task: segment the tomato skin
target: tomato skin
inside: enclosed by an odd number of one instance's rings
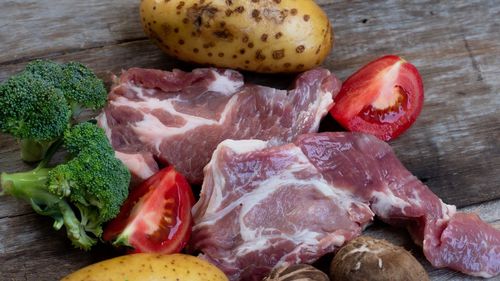
[[[424,94],[422,78],[414,65],[395,55],[387,55],[369,63],[350,76],[343,84],[341,90],[334,100],[334,105],[330,111],[333,118],[341,125],[349,131],[363,132],[372,134],[383,140],[388,141],[397,137],[409,128],[416,120],[422,109]]]
[[[131,248],[133,253],[143,252],[167,254],[179,252],[187,243],[190,237],[192,224],[191,209],[195,202],[190,186],[185,178],[171,167],[167,167],[155,174],[133,190],[121,208],[119,215],[107,225],[103,235],[104,241],[113,241],[114,246],[126,246]]]

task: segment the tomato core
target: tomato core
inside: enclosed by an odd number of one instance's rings
[[[387,123],[393,123],[400,119],[404,117],[408,108],[408,96],[406,92],[402,86],[396,85],[393,90],[393,94],[394,98],[392,103],[384,108],[378,108],[372,105],[368,105],[360,112],[359,116],[364,120],[368,122],[375,122],[380,124]]]

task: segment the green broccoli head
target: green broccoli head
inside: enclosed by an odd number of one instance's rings
[[[21,155],[23,160],[31,162],[40,160],[43,158],[46,151],[53,142],[61,136],[69,124],[71,116],[71,110],[62,92],[32,75],[28,73],[23,73],[12,77],[0,86],[0,131],[11,135],[21,140]]]
[[[107,98],[107,94],[102,81],[96,77],[92,71],[80,63],[72,62],[65,64],[60,64],[47,60],[36,60],[27,64],[26,68],[20,73],[10,78],[4,83],[0,85],[0,131],[17,137],[21,142],[21,152],[23,160],[32,162],[41,160],[52,143],[60,139],[64,130],[71,125],[71,119],[77,116],[86,108],[94,110],[104,106]]]
[[[59,165],[49,172],[49,189],[52,193],[69,197],[71,202],[77,205],[96,210],[100,221],[104,222],[109,220],[117,215],[121,205],[128,195],[128,186],[130,179],[130,174],[128,170],[121,161],[116,158],[103,130],[95,125],[87,122],[79,124],[66,131],[64,135],[64,144],[68,151],[74,155],[74,158],[64,164]]]
[[[37,59],[28,63],[22,73],[28,73],[37,78],[59,89],[60,89],[62,84],[64,83],[65,77],[63,70],[63,67],[59,64],[55,62],[48,60]]]
[[[63,66],[64,79],[62,85],[62,89],[67,99],[74,107],[87,108],[95,110],[103,107],[107,100],[107,93],[103,81],[98,78],[91,70],[82,64],[77,62],[69,62]]]
[[[94,124],[89,122],[85,122],[79,124],[64,132],[64,145],[71,154],[76,155],[83,150],[98,150],[106,154],[114,154],[114,150],[108,140],[103,129],[98,127]]]
[[[107,93],[103,81],[96,76],[88,67],[78,62],[71,62],[62,65],[48,60],[36,60],[29,63],[25,68],[25,72],[28,72],[44,81],[61,90],[74,111],[74,115],[78,115],[82,109],[86,108],[94,110],[102,108],[105,104],[107,99]]]
[[[117,216],[121,206],[128,195],[128,188],[130,180],[130,173],[121,161],[114,157],[114,153],[103,131],[94,124],[88,122],[79,124],[67,129],[64,134],[63,143],[69,153],[70,159],[52,168],[39,167],[31,171],[11,174],[4,173],[0,174],[0,188],[5,193],[29,201],[36,212],[54,218],[54,228],[59,229],[64,225],[69,238],[76,247],[88,250],[102,234],[102,224]]]

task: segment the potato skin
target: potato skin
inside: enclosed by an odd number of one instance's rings
[[[142,0],[140,7],[141,21],[147,35],[166,53],[181,60],[207,65],[268,73],[283,72],[298,72],[310,69],[322,63],[332,48],[333,42],[333,31],[327,16],[321,8],[312,0],[170,0],[166,1]]]
[[[228,281],[227,277],[216,267],[207,262],[196,257],[182,254],[164,255],[141,253],[140,254],[126,255],[103,261],[83,268],[63,278],[61,281],[100,281],[104,280],[111,281],[121,281],[125,280],[132,281],[148,281],[167,280],[190,281]]]

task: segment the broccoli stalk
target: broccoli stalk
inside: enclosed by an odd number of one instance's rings
[[[21,156],[24,161],[29,162],[35,162],[39,161],[45,157],[47,151],[54,142],[54,140],[45,141],[29,139],[21,139],[20,144]]]
[[[48,176],[50,169],[39,167],[32,171],[10,174],[2,173],[0,176],[0,185],[3,189],[1,194],[8,194],[17,198],[28,201],[31,205],[35,212],[41,215],[53,217],[54,221],[53,228],[58,230],[65,226],[68,236],[75,246],[82,249],[90,249],[93,244],[95,244],[95,239],[87,235],[85,223],[89,220],[82,213],[80,214],[81,220],[79,220],[71,207],[66,200],[55,195],[49,192],[46,187],[48,180]]]
[[[0,132],[9,134],[20,140],[21,150],[21,158],[28,162],[36,162],[42,160],[49,147],[56,141],[61,138],[64,131],[71,125],[73,121],[83,110],[88,109],[94,110],[102,108],[105,104],[107,98],[107,94],[102,80],[98,79],[92,71],[80,63],[72,62],[62,65],[46,60],[36,60],[29,63],[22,72],[9,78],[6,82],[0,85]]]
[[[66,130],[64,134],[63,144],[70,156],[69,160],[49,169],[45,166],[59,146],[60,141],[51,146],[46,158],[32,171],[9,174],[4,172],[0,176],[0,194],[7,194],[29,202],[36,212],[54,219],[54,227],[57,231],[65,225],[68,237],[76,247],[87,250],[96,243],[102,234],[102,225],[117,215],[122,204],[128,195],[128,187],[130,179],[130,173],[120,161],[114,157],[114,153],[102,129],[91,123],[83,123]]]

